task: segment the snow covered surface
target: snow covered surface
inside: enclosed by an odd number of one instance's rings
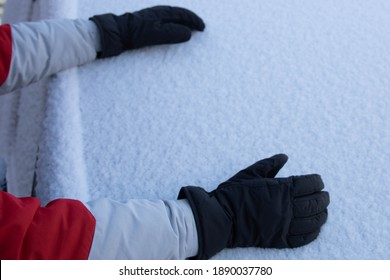
[[[289,161],[278,176],[285,176],[317,173],[321,174],[331,197],[328,221],[317,240],[307,246],[293,250],[249,249],[226,250],[217,255],[217,259],[390,259],[390,253],[390,110],[390,0],[288,0],[238,1],[224,0],[192,1],[188,0],[140,1],[47,0],[37,1],[29,12],[17,8],[17,1],[8,1],[8,18],[24,18],[88,17],[95,14],[110,12],[118,14],[160,4],[175,5],[192,9],[205,20],[206,31],[194,33],[190,42],[184,44],[145,48],[60,73],[43,84],[33,85],[14,97],[1,97],[2,152],[7,154],[9,172],[19,187],[16,193],[31,190],[32,171],[35,167],[36,144],[39,145],[36,192],[43,202],[59,197],[70,197],[85,200],[107,197],[123,201],[133,198],[175,199],[180,186],[198,185],[210,190],[239,170],[262,158],[281,152],[289,155]]]

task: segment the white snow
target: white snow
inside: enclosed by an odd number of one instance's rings
[[[278,176],[285,176],[315,173],[321,174],[331,198],[328,221],[316,241],[307,246],[291,250],[251,249],[226,250],[215,257],[221,259],[390,259],[390,174],[388,170],[390,159],[390,2],[385,0],[288,0],[238,1],[224,0],[192,1],[188,0],[142,1],[59,1],[37,1],[34,10],[36,18],[61,17],[84,17],[109,12],[120,14],[159,4],[175,5],[191,9],[203,18],[206,24],[205,32],[194,32],[191,41],[185,44],[151,47],[125,53],[117,57],[102,60],[58,74],[48,82],[44,112],[37,113],[38,106],[19,108],[17,113],[7,115],[10,120],[0,122],[8,131],[6,144],[16,140],[21,147],[30,145],[27,135],[32,135],[39,147],[37,195],[45,202],[63,196],[86,200],[107,197],[123,201],[133,198],[175,199],[181,185],[198,185],[210,190],[243,168],[260,159],[279,153],[286,153],[290,159]],[[22,176],[35,165],[35,158],[27,161],[25,169],[14,165],[10,172]],[[27,128],[24,114],[35,116],[42,129]],[[8,157],[20,162],[26,160],[16,147]],[[20,106],[9,97],[1,97],[0,103]],[[29,92],[23,92],[20,98],[25,99]]]

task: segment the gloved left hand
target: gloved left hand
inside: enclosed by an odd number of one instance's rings
[[[204,31],[205,25],[203,20],[194,13],[184,8],[165,6],[157,6],[148,8],[132,13],[126,13],[120,16],[112,14],[95,15],[91,19],[98,27],[101,37],[102,49],[98,56],[100,58],[108,57],[117,55],[126,50],[135,49],[147,46],[163,44],[170,44],[188,41],[191,37],[192,30]]]

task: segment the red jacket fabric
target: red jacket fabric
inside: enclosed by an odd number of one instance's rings
[[[89,211],[80,201],[68,199],[58,199],[51,202],[45,207],[41,207],[38,199],[33,197],[19,198],[0,190],[0,259],[47,259],[51,260],[58,259],[87,259],[91,248],[96,222],[94,217]]]
[[[11,28],[10,25],[0,25],[0,86],[3,84],[7,77],[9,72],[11,62],[12,48]]]

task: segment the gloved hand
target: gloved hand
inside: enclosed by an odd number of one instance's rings
[[[97,56],[101,58],[118,55],[125,50],[140,48],[146,46],[177,43],[188,41],[191,37],[191,30],[203,31],[205,27],[204,22],[193,12],[183,8],[166,6],[155,6],[157,7],[148,8],[132,13],[126,13],[120,16],[109,14],[97,15],[90,18],[98,27],[101,36],[102,50]]]
[[[211,192],[206,192],[203,188],[190,186],[181,188],[178,199],[188,199],[193,212],[198,231],[199,249],[196,259],[208,259],[225,248],[243,247],[290,248],[302,246],[311,242],[318,236],[321,227],[327,220],[327,207],[329,203],[329,193],[321,190],[325,187],[319,175],[292,176],[287,178],[274,178],[287,161],[287,155],[279,154],[267,159],[259,161],[238,173]]]

